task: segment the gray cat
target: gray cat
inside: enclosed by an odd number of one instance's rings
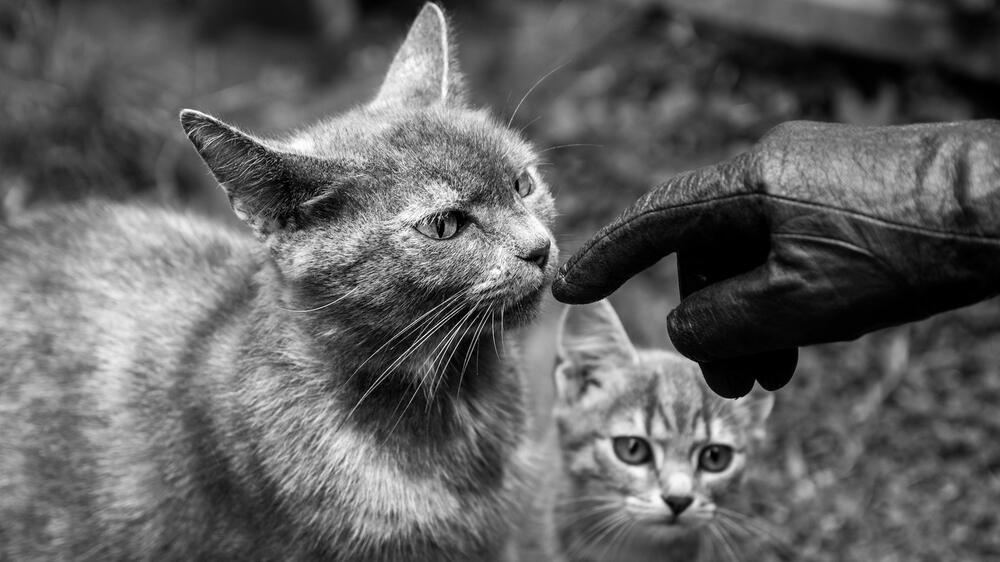
[[[196,111],[181,112],[183,128],[257,239],[194,216],[127,206],[93,204],[16,217],[0,233],[0,560],[471,560],[496,558],[509,536],[510,518],[525,471],[522,389],[513,351],[503,349],[503,332],[531,320],[557,262],[548,227],[553,213],[552,198],[535,169],[536,155],[521,137],[465,103],[442,12],[429,3],[418,16],[373,102],[282,139],[262,140]]]

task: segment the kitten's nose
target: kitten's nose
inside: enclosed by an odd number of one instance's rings
[[[544,269],[547,264],[550,255],[551,241],[546,237],[542,242],[538,243],[524,253],[519,255],[520,258],[524,260],[535,264],[540,268]]]
[[[664,502],[667,504],[674,516],[678,516],[690,506],[693,502],[693,498],[690,496],[684,496],[668,495],[663,497]]]

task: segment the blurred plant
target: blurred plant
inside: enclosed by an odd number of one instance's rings
[[[44,3],[27,1],[3,6],[0,18],[4,23],[0,43],[0,81],[8,85],[0,91],[0,118],[4,124],[4,134],[0,136],[0,193],[6,193],[7,200],[29,204],[42,200],[71,200],[93,192],[115,198],[151,189],[158,184],[158,161],[170,143],[174,118],[170,113],[180,86],[173,76],[154,75],[148,61],[155,60],[162,47],[154,41],[164,33],[146,35],[144,27],[133,22],[124,25],[115,9],[91,6],[83,11],[77,3]],[[79,24],[82,18],[102,21],[96,29]]]

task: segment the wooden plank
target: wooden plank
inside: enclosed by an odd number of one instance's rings
[[[772,37],[797,44],[826,46],[860,54],[904,62],[936,62],[981,79],[1000,81],[1000,22],[987,22],[991,33],[982,33],[977,37],[962,36],[962,31],[953,25],[943,5],[906,0],[661,0],[664,5],[697,19],[739,30]]]

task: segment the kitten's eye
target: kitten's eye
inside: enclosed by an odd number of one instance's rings
[[[733,457],[733,451],[731,447],[724,445],[712,444],[705,447],[700,451],[698,459],[698,468],[708,472],[721,472],[728,468],[732,461]]]
[[[652,452],[649,443],[644,439],[637,437],[615,437],[613,440],[613,447],[616,455],[623,463],[634,465],[644,464],[650,460],[652,456]]]
[[[523,171],[514,181],[513,186],[516,193],[521,197],[526,197],[534,191],[534,181],[528,171]]]
[[[422,234],[432,239],[441,240],[450,238],[454,236],[464,223],[464,216],[458,212],[452,211],[433,215],[417,223],[414,228]]]

